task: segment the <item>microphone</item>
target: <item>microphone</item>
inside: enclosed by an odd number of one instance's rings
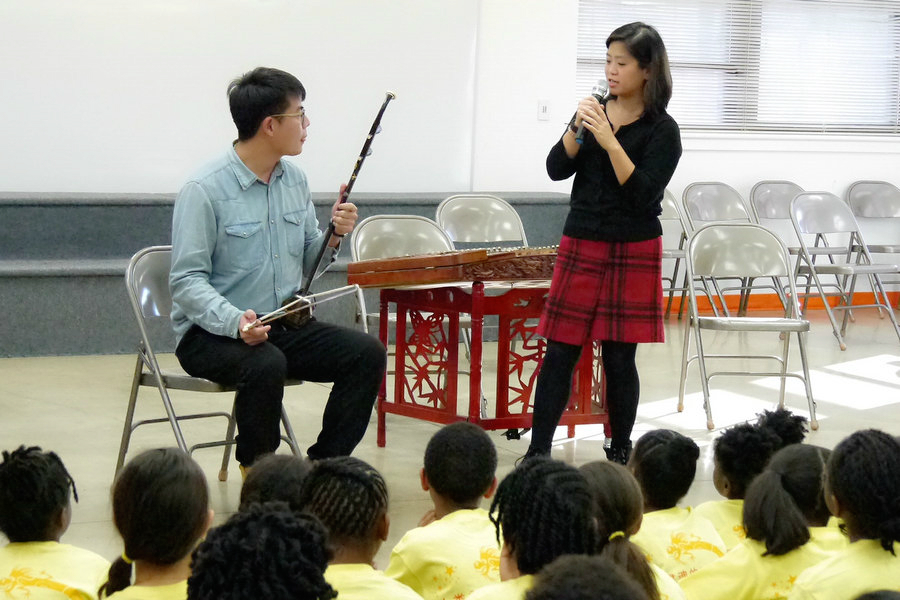
[[[604,79],[600,79],[597,83],[591,90],[591,94],[601,103],[607,100],[610,92],[608,82]],[[584,143],[584,135],[585,131],[584,122],[582,122],[576,133],[576,141],[579,145]]]

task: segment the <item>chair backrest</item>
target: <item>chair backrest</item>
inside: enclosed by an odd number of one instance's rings
[[[687,252],[689,273],[694,277],[728,278],[733,277],[785,277],[792,280],[792,269],[787,250],[782,240],[774,233],[760,225],[748,223],[722,223],[703,226],[694,232],[689,239]]]
[[[858,233],[859,227],[849,205],[833,194],[828,192],[804,192],[797,195],[791,203],[791,215],[794,226],[798,234]]]
[[[679,238],[678,248],[682,248],[687,232],[691,229],[686,221],[676,198],[672,192],[667,188],[665,191],[661,204],[662,212],[659,218],[662,223],[664,232],[664,237],[672,232]],[[675,226],[671,228],[666,228],[666,222],[672,222]]]
[[[351,236],[351,253],[353,261],[360,260],[394,257],[451,251],[455,248],[448,235],[437,223],[426,217],[410,215],[376,215],[367,218],[356,225]]]
[[[751,190],[750,197],[750,203],[758,223],[763,219],[781,219],[790,220],[791,209],[790,211],[791,202],[796,195],[805,191],[798,184],[783,180],[763,180],[755,184]]]
[[[856,217],[871,218],[900,218],[900,188],[888,182],[883,181],[861,180],[851,184],[847,191],[847,201]]]
[[[130,301],[138,321],[152,317],[159,317],[168,318],[172,308],[172,299],[169,287],[169,275],[171,267],[171,246],[154,246],[140,250],[131,258],[126,271],[126,285]]]
[[[505,242],[517,242],[523,246],[527,246],[527,240],[522,220],[512,205],[497,196],[482,194],[461,194],[451,196],[443,200],[437,207],[435,220],[454,242],[471,244]]]
[[[695,229],[708,222],[717,222],[736,221],[749,223],[754,221],[753,216],[742,196],[733,187],[721,182],[695,182],[687,186],[683,193],[683,203],[686,215],[691,228]]]

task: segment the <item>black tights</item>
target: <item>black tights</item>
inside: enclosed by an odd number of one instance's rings
[[[582,350],[581,346],[548,340],[547,349],[537,381],[533,411],[532,438],[529,451],[533,453],[549,453],[555,429],[568,403],[574,370]],[[603,373],[606,383],[606,397],[613,447],[623,448],[628,445],[635,420],[639,398],[640,384],[635,359],[637,343],[602,341],[601,346]]]

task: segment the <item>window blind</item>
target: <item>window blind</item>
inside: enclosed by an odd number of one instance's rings
[[[625,0],[580,0],[576,81],[577,98],[585,97],[604,74],[607,35],[618,26],[634,21],[644,21],[659,30],[669,54],[673,80],[673,95],[668,110],[685,130],[900,134],[900,0]]]

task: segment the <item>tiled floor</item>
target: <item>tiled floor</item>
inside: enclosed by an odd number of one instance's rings
[[[118,555],[122,547],[111,522],[109,494],[134,362],[133,355],[0,359],[0,448],[11,449],[19,444],[38,445],[58,452],[77,483],[80,501],[74,508],[73,523],[62,541],[84,546],[111,558]],[[823,314],[813,314],[809,346],[813,390],[818,403],[820,430],[807,436],[810,443],[831,447],[852,431],[873,426],[900,436],[900,344],[887,319],[880,320],[872,310],[857,311],[856,322],[850,325],[845,353],[840,351]],[[638,357],[643,386],[635,439],[648,429],[673,428],[695,439],[703,450],[696,480],[684,503],[691,504],[717,497],[711,482],[711,443],[722,428],[752,418],[761,410],[773,407],[777,400],[777,381],[754,378],[714,378],[712,400],[717,431],[707,432],[696,368],[690,371],[685,412],[676,412],[683,328],[673,317],[667,324],[667,343],[641,346]],[[391,534],[376,560],[383,569],[392,546],[430,508],[428,495],[419,488],[418,473],[426,443],[438,425],[389,415],[387,448],[376,447],[374,422],[355,454],[383,472],[391,492]],[[287,390],[286,405],[300,442],[309,444],[317,432],[328,386],[309,383]],[[222,454],[217,450],[200,450],[194,455],[208,473],[213,507],[220,522],[236,509],[241,485],[237,465],[232,462],[227,483],[216,480]],[[602,458],[603,432],[600,426],[578,426],[575,440],[564,439],[565,429],[559,428],[553,456],[577,465]],[[778,339],[721,333],[707,348],[751,347],[763,353],[778,353]],[[172,434],[164,424],[140,429],[134,436],[131,454],[142,449],[173,444]],[[493,432],[500,458],[498,477],[510,471],[527,446],[527,439],[510,442]],[[186,438],[196,440],[221,435],[221,424],[185,424]],[[230,396],[218,398],[183,396],[180,405],[230,408]],[[799,383],[789,383],[787,405],[805,415],[807,406]],[[152,390],[144,389],[142,414],[161,414],[161,406]],[[791,369],[800,369],[795,343]]]

